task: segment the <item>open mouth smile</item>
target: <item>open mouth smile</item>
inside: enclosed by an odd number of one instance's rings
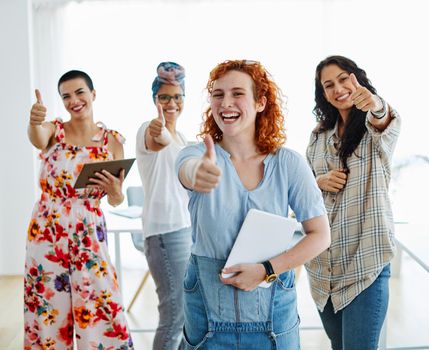
[[[220,117],[221,116],[223,121],[227,123],[232,122],[233,122],[239,118],[240,117],[240,113],[235,112],[232,112],[228,113],[220,113]]]
[[[80,105],[78,106],[72,107],[71,110],[77,113],[81,111],[84,107],[84,105]]]

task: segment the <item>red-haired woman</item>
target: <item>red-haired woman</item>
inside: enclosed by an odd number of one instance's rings
[[[192,252],[184,282],[185,294],[185,349],[299,349],[298,319],[293,268],[315,257],[330,245],[328,222],[320,191],[305,160],[295,152],[282,146],[285,140],[284,119],[281,109],[281,93],[262,64],[253,61],[237,60],[220,63],[211,72],[207,86],[211,105],[205,113],[201,134],[205,136],[205,143],[190,146],[181,151],[176,163],[180,181],[189,190],[190,198],[189,206],[193,231],[193,241]],[[289,205],[308,234],[295,247],[276,257],[258,264],[241,264],[223,268],[241,225],[249,209],[254,208],[287,217]],[[279,276],[269,288],[256,288],[269,275]],[[219,273],[236,273],[232,278],[222,278]]]

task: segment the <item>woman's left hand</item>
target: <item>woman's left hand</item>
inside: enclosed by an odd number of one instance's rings
[[[227,274],[231,273],[235,273],[235,275],[228,278],[224,278],[220,274],[220,279],[222,283],[231,285],[237,288],[241,289],[245,291],[252,291],[265,279],[266,273],[264,266],[261,264],[238,264],[222,269],[222,273]]]
[[[367,88],[360,85],[354,73],[350,73],[350,78],[352,83],[356,89],[356,91],[352,93],[351,98],[356,108],[365,112],[371,111],[372,112],[380,111],[383,107],[383,104],[380,98],[376,95],[371,93]]]
[[[108,196],[109,202],[110,204],[115,205],[119,204],[123,201],[122,186],[124,180],[125,172],[123,168],[120,173],[119,177],[114,176],[106,170],[102,170],[101,172],[96,172],[93,177],[88,180],[94,185],[88,185],[91,187],[95,186],[100,188],[106,192]]]

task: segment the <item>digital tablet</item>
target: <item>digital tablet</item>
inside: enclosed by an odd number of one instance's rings
[[[126,177],[132,165],[136,158],[129,158],[131,159],[126,159],[107,161],[85,163],[74,185],[74,189],[83,188],[90,184],[94,184],[89,181],[89,178],[94,177],[95,172],[101,172],[102,170],[106,170],[116,177],[119,177],[121,169],[125,169],[125,177]]]
[[[226,262],[225,267],[241,263],[259,263],[272,258],[284,252],[292,247],[294,242],[293,238],[295,231],[299,226],[296,220],[255,209],[250,209],[242,225]],[[258,286],[267,288],[272,284],[264,281]],[[234,274],[221,274],[225,278],[232,277]]]

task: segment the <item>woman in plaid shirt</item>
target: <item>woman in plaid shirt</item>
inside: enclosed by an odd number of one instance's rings
[[[400,129],[400,116],[378,95],[363,70],[350,59],[340,56],[330,56],[319,63],[316,70],[315,87],[315,97],[316,105],[313,111],[319,123],[312,133],[307,151],[307,158],[322,192],[331,228],[331,247],[306,265],[310,278],[312,295],[318,308],[325,330],[330,338],[333,349],[360,350],[377,349],[378,340],[387,311],[389,292],[390,263],[395,251],[393,236],[394,226],[388,193],[391,171],[391,159]]]

